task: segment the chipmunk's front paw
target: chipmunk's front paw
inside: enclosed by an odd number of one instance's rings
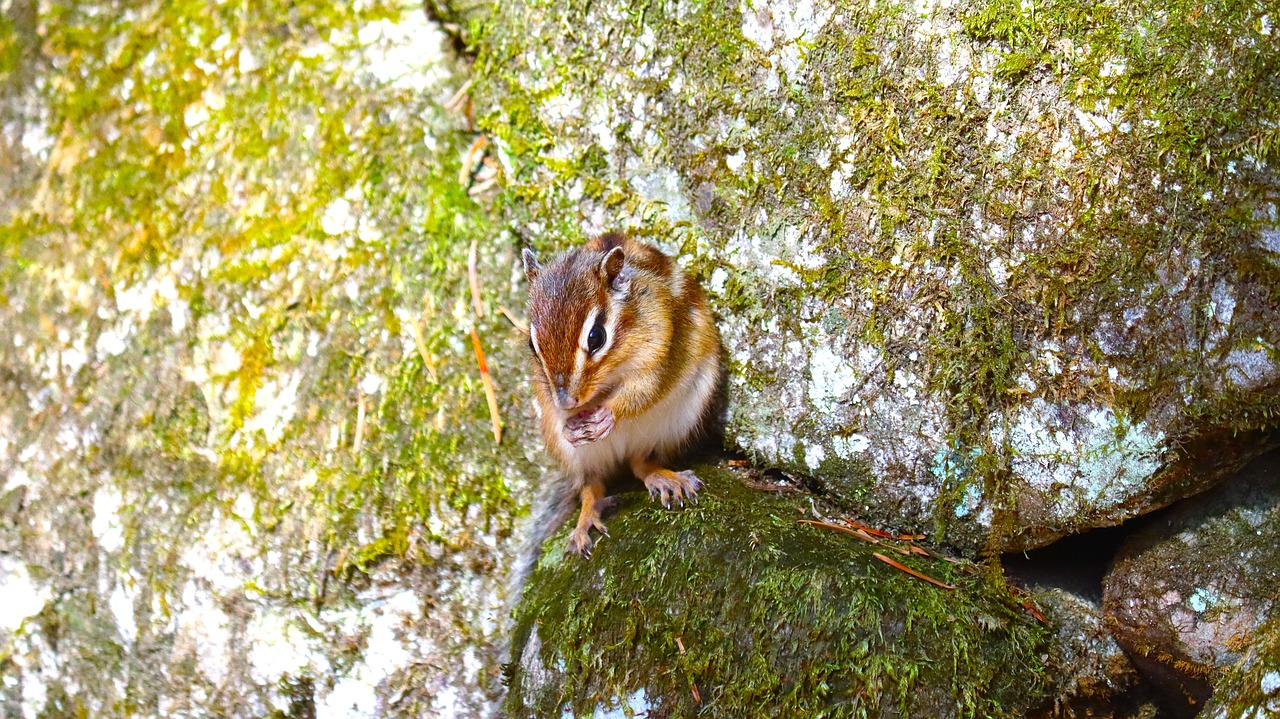
[[[615,419],[611,410],[606,407],[599,407],[589,410],[585,410],[574,415],[567,420],[563,429],[563,433],[572,446],[579,446],[603,439],[609,435],[615,426]]]
[[[691,470],[676,472],[665,469],[656,469],[646,476],[643,481],[652,498],[662,503],[664,507],[670,508],[673,497],[682,507],[685,499],[694,500],[697,492],[701,486],[701,482]]]
[[[578,555],[584,559],[589,559],[592,552],[593,541],[590,536],[590,529],[594,528],[602,534],[608,537],[607,527],[598,519],[589,519],[584,522],[580,522],[571,533],[569,537],[566,552]]]

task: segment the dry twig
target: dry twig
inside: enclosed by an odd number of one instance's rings
[[[439,383],[438,375],[433,361],[430,357],[421,328],[416,320],[409,323],[411,333],[418,351],[423,362],[424,368],[429,375],[432,382]]]
[[[513,315],[510,310],[503,305],[499,305],[499,311],[518,331],[527,336],[529,333],[527,326]]]
[[[856,520],[845,517],[843,520],[854,527],[863,530],[869,534],[881,538],[888,538],[903,541],[916,541],[925,539],[925,535],[909,534],[898,535],[890,532],[874,528]]]
[[[486,135],[482,134],[477,137],[464,156],[459,175],[459,182],[463,187],[467,187],[471,184],[472,174],[478,160],[487,145],[488,140]]]
[[[922,580],[944,589],[953,590],[956,588],[908,567],[884,555],[877,552],[872,554],[878,559],[888,564],[893,567]]]
[[[467,98],[467,94],[473,85],[473,79],[468,79],[450,99],[443,106],[447,111],[452,112],[457,111]]]
[[[879,544],[880,540],[860,529],[855,529],[822,521],[810,520],[797,520],[799,523],[811,525],[833,530],[850,535],[872,544]]]
[[[358,395],[357,416],[357,424],[351,451],[352,455],[358,455],[362,447],[366,424],[366,398],[363,391],[359,391]]]
[[[491,418],[495,444],[500,444],[502,428],[496,394],[492,379],[489,372],[479,336],[474,326],[471,331],[471,339],[478,364],[488,403]]]

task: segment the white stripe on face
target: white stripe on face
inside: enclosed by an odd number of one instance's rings
[[[537,334],[536,327],[531,324],[529,328],[530,332],[530,340],[537,358],[538,359],[548,383],[552,384],[554,393],[554,382],[548,367],[542,354],[537,338]]]
[[[605,340],[597,354],[597,357],[602,357],[608,353],[615,339],[615,328],[617,320],[620,315],[617,301],[611,297],[611,309],[604,325],[605,335]]]
[[[587,347],[588,337],[597,317],[600,311],[597,306],[589,313],[580,332],[578,351],[576,352],[574,369],[571,382],[575,393],[580,383],[588,353]]]
[[[584,352],[589,351],[588,344],[588,337],[601,311],[597,306],[588,314],[580,331],[579,346]]]
[[[612,306],[605,323],[602,327],[605,333],[604,342],[596,352],[594,358],[598,359],[607,354],[614,341],[614,331],[619,313],[616,308]],[[601,310],[597,307],[588,317],[580,333],[580,339],[579,346],[585,357],[591,355],[588,341],[590,333],[599,317]],[[611,305],[616,305],[617,303],[611,299]]]

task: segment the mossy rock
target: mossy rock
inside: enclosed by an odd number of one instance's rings
[[[442,106],[467,80],[466,65],[450,58],[440,29],[413,2],[213,5],[204,2],[43,4],[22,0],[0,10],[0,408],[0,716],[481,716],[502,691],[496,677],[506,568],[541,456],[530,422],[524,421],[524,340],[496,309],[519,306],[518,247],[486,196],[475,196],[462,158],[478,137],[465,114]],[[471,333],[484,349],[506,433],[497,444]],[[469,265],[474,265],[485,317],[477,319],[469,295]]]
[[[720,318],[729,364],[728,440],[759,462],[810,476],[865,517],[904,530],[927,530],[971,551],[1028,548],[1089,528],[1114,525],[1202,490],[1272,445],[1280,409],[1280,231],[1276,204],[1280,58],[1262,5],[1143,2],[1114,6],[976,0],[957,3],[549,1],[496,3],[473,43],[483,126],[503,149],[509,221],[540,250],[559,249],[605,229],[629,229],[674,251],[707,285]]]
[[[1255,663],[1267,644],[1265,627],[1280,607],[1280,562],[1275,551],[1280,545],[1280,453],[1272,453],[1253,462],[1244,472],[1204,496],[1186,500],[1134,532],[1122,545],[1104,582],[1104,609],[1113,634],[1143,672],[1187,715],[1203,707],[1221,673],[1242,662]],[[1232,694],[1222,697],[1230,706]]]
[[[1214,695],[1205,705],[1202,716],[1227,719],[1247,719],[1280,716],[1280,617],[1273,617],[1249,636],[1250,651],[1242,660],[1222,673],[1216,682]]]
[[[695,467],[706,483],[697,504],[667,511],[639,491],[620,495],[618,512],[605,518],[611,535],[599,541],[590,560],[564,555],[567,527],[549,542],[518,606],[506,712],[512,716],[588,715],[601,707],[647,712],[647,716],[713,716],[1020,717],[1052,698],[1056,650],[1052,633],[1009,596],[1002,583],[938,559],[909,558],[828,529],[800,523],[813,503],[799,492],[770,493],[749,489],[738,474],[720,466]],[[948,591],[913,577],[873,557],[877,551],[957,588]]]

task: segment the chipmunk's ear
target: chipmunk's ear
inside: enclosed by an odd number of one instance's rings
[[[599,266],[599,272],[601,276],[605,281],[616,289],[624,289],[619,282],[619,276],[622,272],[625,261],[625,255],[622,247],[615,247],[605,254],[605,256]]]
[[[531,283],[535,280],[541,269],[541,267],[533,251],[527,247],[522,250],[522,260],[527,280]]]

